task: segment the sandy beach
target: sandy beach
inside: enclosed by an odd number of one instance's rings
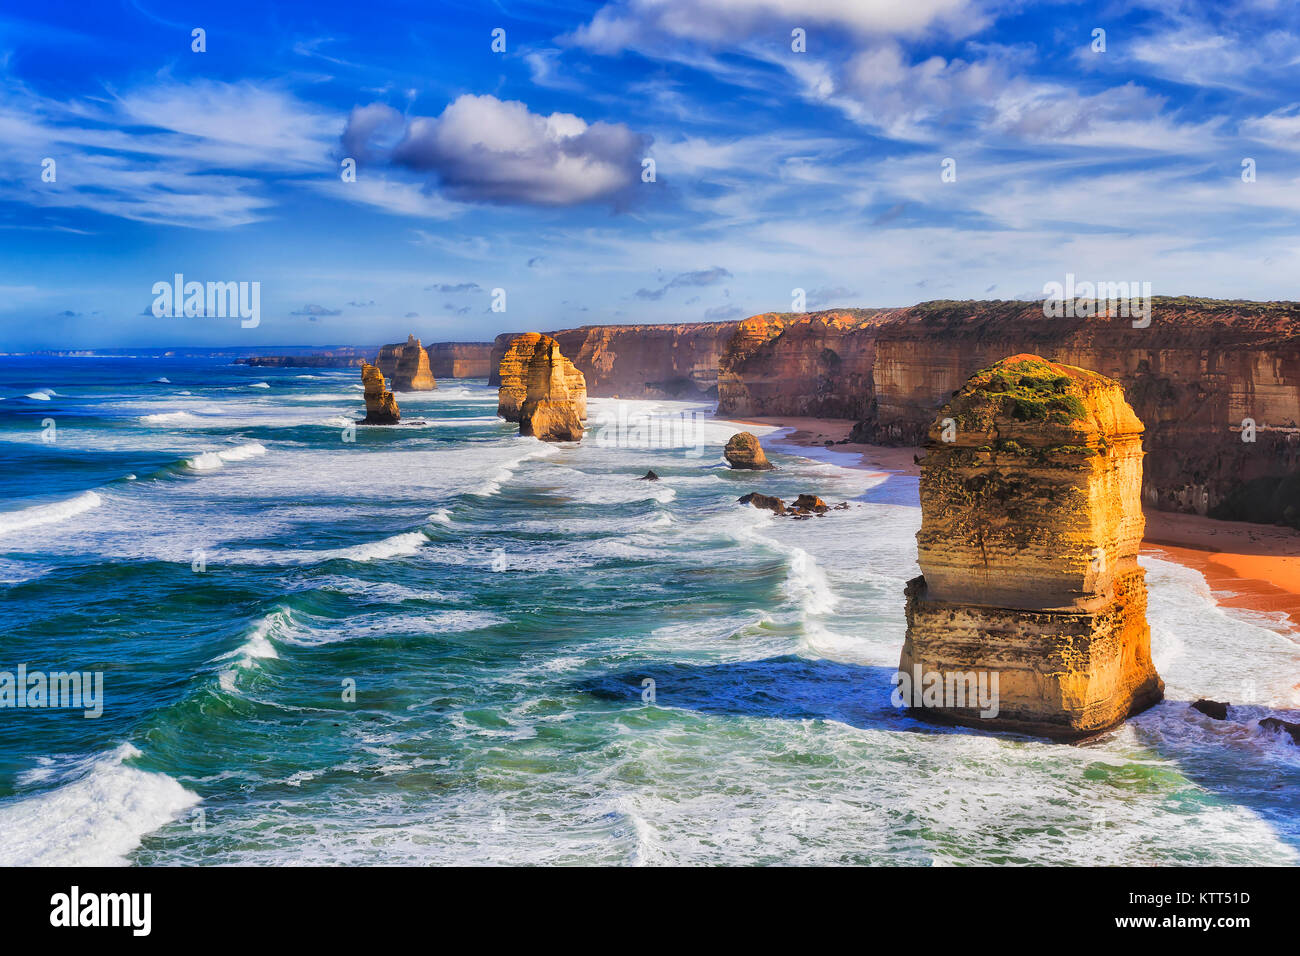
[[[1270,613],[1286,613],[1291,629],[1300,634],[1300,533],[1283,527],[1216,520],[1194,515],[1147,510],[1143,552],[1173,559],[1202,573],[1220,605]],[[790,417],[776,418],[746,419],[744,423],[794,430],[779,437],[780,442],[811,447],[833,446],[836,452],[859,454],[860,468],[918,476],[921,449],[889,447],[845,442],[855,422],[851,420]]]

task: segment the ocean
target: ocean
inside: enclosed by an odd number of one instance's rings
[[[1269,713],[1300,720],[1300,644],[1281,621],[1219,606],[1196,570],[1146,554],[1155,664],[1167,683],[1167,700],[1106,736],[1076,746],[930,725],[891,705],[891,679],[904,635],[903,584],[918,572],[914,536],[920,524],[916,478],[852,468],[847,454],[795,448],[764,428],[774,473],[729,472],[720,451],[737,426],[708,418],[693,448],[636,447],[646,431],[574,445],[542,445],[495,417],[496,393],[482,380],[444,380],[433,393],[399,393],[403,425],[348,428],[362,413],[359,370],[254,369],[212,360],[128,358],[0,359],[0,670],[103,672],[103,716],[56,708],[0,709],[0,864],[23,864],[1295,864],[1300,843],[1300,748],[1254,725]],[[848,509],[797,522],[737,504],[752,489],[790,498],[807,491]],[[675,421],[712,412],[707,405],[590,399],[590,415]],[[1234,719],[1219,723],[1187,708],[1198,696],[1232,701]]]

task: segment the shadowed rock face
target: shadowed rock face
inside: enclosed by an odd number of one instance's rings
[[[747,432],[739,432],[732,436],[725,447],[723,454],[731,468],[743,470],[769,470],[773,468],[767,458],[756,436]]]
[[[400,412],[392,392],[385,389],[385,378],[377,366],[363,363],[362,370],[366,415],[361,423],[376,425],[397,424],[400,420]]]
[[[501,359],[498,371],[499,383],[498,415],[509,421],[519,421],[521,434],[534,436],[544,441],[580,441],[583,434],[582,420],[586,418],[586,390],[584,377],[563,354],[556,340],[538,333],[526,333],[514,337]]]
[[[428,355],[417,338],[410,334],[406,343],[393,344],[381,347],[375,364],[397,391],[422,391],[436,389],[436,382],[430,369]]]
[[[899,667],[915,683],[915,674],[997,674],[999,701],[997,716],[980,717],[977,709],[948,698],[919,711],[977,726],[1069,738],[1100,732],[1160,700],[1164,689],[1151,661],[1144,572],[1136,562],[1145,523],[1141,513],[1142,426],[1115,382],[1094,372],[1018,354],[976,374],[941,410],[930,428],[921,470],[922,527],[917,536],[921,574],[906,590],[908,627]]]

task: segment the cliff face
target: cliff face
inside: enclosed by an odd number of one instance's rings
[[[432,390],[437,386],[430,369],[428,355],[415,335],[409,335],[407,342],[381,346],[375,364],[391,383],[394,390],[405,391],[415,391]]]
[[[739,323],[735,322],[715,323],[609,326],[590,326],[551,333],[563,352],[583,374],[591,394],[597,396],[635,399],[640,398],[706,399],[717,396],[719,361]],[[514,333],[497,336],[493,350],[493,367],[497,368]]]
[[[1093,368],[1119,381],[1147,429],[1144,501],[1155,508],[1253,520],[1280,520],[1290,500],[1280,478],[1300,470],[1300,304],[1155,298],[1150,327],[1134,328],[1130,318],[1044,318],[1041,303],[930,303],[887,314],[891,320],[872,333],[875,339],[874,396],[854,435],[860,440],[886,444],[916,444],[922,439],[935,408],[974,371],[1005,355],[1029,349],[1053,361]],[[1242,422],[1249,417],[1255,424],[1254,442],[1242,441]],[[1271,492],[1273,514],[1263,513]],[[1299,488],[1289,494],[1300,504]]]
[[[793,415],[859,419],[866,414],[873,391],[872,369],[875,358],[875,334],[883,310],[838,310],[804,314],[763,314],[741,321],[719,362],[719,414],[737,416]]]
[[[362,378],[366,408],[366,416],[361,422],[365,424],[382,425],[397,424],[400,419],[400,412],[392,392],[386,390],[384,377],[380,369],[367,363],[362,365]]]
[[[493,347],[493,343],[436,343],[426,347],[431,374],[436,378],[476,378],[489,376],[493,369],[491,360]]]
[[[507,420],[520,422],[522,435],[533,435],[545,441],[580,440],[583,432],[581,421],[586,418],[586,386],[583,374],[562,352],[555,339],[539,333],[512,334],[498,366],[498,415]]]
[[[921,467],[922,528],[918,535],[918,560],[923,573],[907,589],[908,632],[899,664],[914,688],[908,702],[961,723],[1068,738],[1099,732],[1160,700],[1164,689],[1150,658],[1144,574],[1136,559],[1144,528],[1141,506],[1142,426],[1117,383],[1097,373],[1018,354],[976,374],[933,418]],[[916,696],[931,673],[944,688],[955,675],[997,676],[996,714],[983,713],[969,701]]]

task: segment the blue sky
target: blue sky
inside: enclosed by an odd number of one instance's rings
[[[1154,293],[1294,300],[1300,267],[1300,6],[1290,2],[981,2],[977,0],[624,0],[607,3],[232,2],[196,4],[108,0],[98,4],[48,2],[0,12],[0,151],[8,174],[0,190],[0,348],[377,343],[416,333],[426,340],[487,340],[498,332],[608,322],[699,321],[790,309],[793,288],[806,289],[808,307],[905,305],[932,298],[1031,298],[1069,272],[1086,279],[1151,281]],[[260,281],[263,319],[256,329],[225,318],[154,318],[152,285],[179,272],[192,281]],[[494,288],[506,289],[506,312],[490,311]],[[356,159],[356,182],[342,181],[341,161]],[[206,52],[191,51],[193,29],[205,30]],[[942,181],[943,160],[955,160],[956,181]],[[793,51],[792,30],[805,31],[806,52]],[[55,182],[42,180],[44,159],[55,160]],[[1255,181],[1243,182],[1242,160],[1254,160]],[[644,159],[655,161],[655,182],[643,182]],[[505,30],[505,52],[491,49],[496,29]],[[1095,29],[1105,30],[1105,52],[1093,50]]]

